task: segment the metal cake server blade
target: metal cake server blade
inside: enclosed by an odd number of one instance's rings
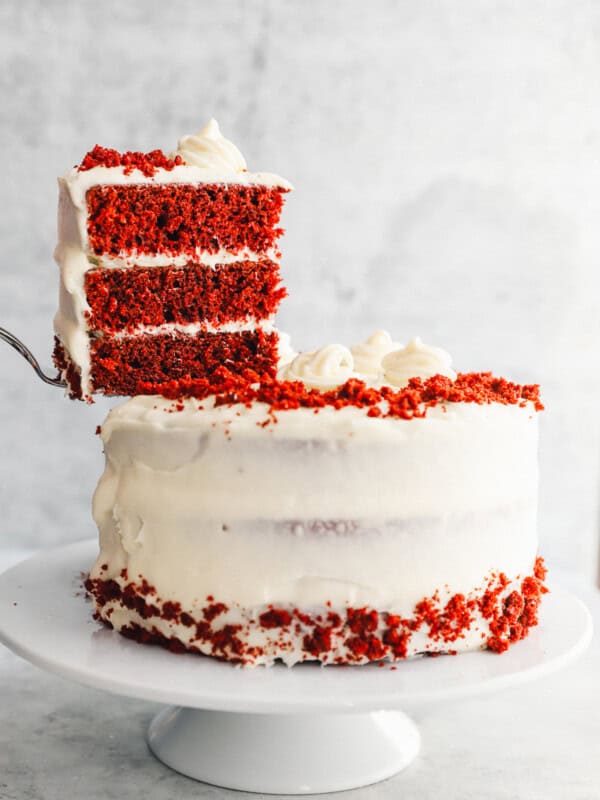
[[[60,377],[53,378],[45,374],[42,370],[37,359],[21,340],[4,328],[0,326],[0,339],[4,341],[16,350],[21,356],[27,360],[41,380],[50,385],[66,388],[66,382]]]

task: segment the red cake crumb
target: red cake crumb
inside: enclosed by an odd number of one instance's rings
[[[543,583],[546,572],[542,559],[538,558],[532,575],[524,578],[519,591],[505,592],[509,581],[503,573],[492,574],[481,594],[467,597],[455,593],[443,606],[437,592],[417,603],[411,617],[404,619],[388,612],[366,607],[346,609],[346,620],[334,612],[311,614],[299,610],[271,607],[258,617],[258,627],[265,631],[279,630],[277,644],[283,651],[292,647],[291,635],[300,636],[305,660],[315,659],[332,664],[332,653],[341,647],[346,650],[344,657],[335,656],[334,663],[358,663],[405,659],[413,632],[425,629],[431,648],[424,655],[457,654],[453,644],[472,628],[476,611],[487,620],[491,634],[484,641],[492,652],[502,653],[513,643],[526,637],[530,629],[538,624],[537,612],[541,598],[548,590]],[[260,647],[246,645],[242,625],[219,624],[219,617],[229,610],[228,606],[210,599],[197,618],[182,610],[179,603],[155,598],[149,603],[147,595],[156,595],[156,590],[145,582],[141,585],[128,581],[125,570],[124,587],[112,579],[86,579],[85,587],[101,611],[109,603],[117,602],[134,611],[144,620],[158,619],[196,629],[195,641],[209,646],[211,656],[237,663],[251,663],[265,653]],[[151,624],[149,631],[132,621],[121,633],[140,642],[159,645],[175,652],[200,652],[198,644],[184,644],[175,635],[168,637]],[[110,616],[111,608],[100,614],[101,621],[111,627]]]
[[[226,369],[217,369],[209,378],[199,380],[184,378],[159,384],[143,383],[138,388],[139,393],[159,394],[168,399],[187,397],[203,399],[215,394],[215,405],[250,404],[254,402],[264,402],[269,408],[269,417],[264,424],[276,421],[275,412],[303,407],[318,410],[327,406],[339,409],[350,406],[368,410],[368,416],[376,407],[378,416],[408,419],[426,417],[427,409],[448,402],[461,402],[482,404],[497,403],[505,405],[520,405],[524,402],[531,402],[536,411],[543,410],[538,385],[519,385],[494,376],[490,373],[459,373],[455,382],[441,375],[424,380],[417,378],[411,380],[408,387],[397,390],[385,386],[380,389],[370,388],[363,381],[351,379],[338,388],[325,392],[306,388],[302,382],[281,381],[262,376],[259,383],[251,383],[257,376],[235,375]],[[385,410],[380,405],[388,404]]]
[[[351,608],[347,610],[347,620],[348,628],[354,633],[363,636],[377,629],[379,621],[379,616],[377,611],[364,608],[355,609]]]
[[[68,357],[64,348],[56,335],[54,341],[53,361],[60,374],[63,375],[68,387],[69,395],[70,399],[83,399],[80,373],[78,369]]]
[[[331,645],[333,627],[323,627],[315,624],[312,633],[304,636],[303,643],[303,649],[308,653],[318,659],[323,654],[331,651]]]
[[[273,608],[259,616],[259,622],[262,627],[267,629],[285,627],[291,624],[292,618],[290,612],[284,609],[275,609]]]
[[[180,378],[187,381],[204,380],[210,383],[212,374],[225,364],[228,372],[235,370],[256,370],[253,374],[273,375],[277,358],[278,335],[259,330],[230,333],[199,333],[193,336],[178,333],[114,338],[94,338],[90,340],[91,368],[91,378],[94,390],[113,395],[132,395],[154,393],[153,387],[174,378]]]
[[[157,326],[168,324],[186,325],[203,321],[216,326],[249,318],[260,320],[274,314],[287,293],[280,283],[279,265],[265,258],[257,262],[247,261],[218,265],[214,268],[190,263],[183,267],[166,266],[145,268],[137,266],[133,268],[92,269],[85,274],[86,299],[91,310],[86,314],[90,330],[108,333],[125,332],[131,333],[143,326]]]
[[[195,186],[184,184],[165,184],[161,185],[101,185],[90,188],[86,195],[88,214],[88,237],[91,250],[98,255],[146,254],[185,255],[193,259],[199,250],[214,254],[221,249],[236,253],[247,247],[252,252],[263,254],[273,247],[284,230],[278,226],[283,204],[284,188],[258,185],[220,184],[208,184]]]
[[[203,615],[204,619],[208,622],[212,622],[216,617],[223,613],[227,612],[228,608],[225,604],[221,603],[214,603],[207,607],[203,611]]]
[[[93,149],[86,154],[78,168],[78,172],[85,171],[98,167],[124,167],[124,174],[128,175],[135,169],[139,170],[147,177],[153,176],[159,168],[170,171],[176,166],[184,164],[182,157],[177,155],[170,159],[162,150],[157,149],[147,153],[130,151],[121,153],[116,150],[95,145]]]
[[[543,583],[546,574],[546,570],[542,558],[537,558],[533,576],[526,577],[521,584],[521,594],[513,591],[504,601],[499,612],[497,603],[491,602],[489,594],[493,594],[498,588],[488,589],[481,602],[481,609],[483,614],[490,622],[490,629],[492,634],[487,643],[489,648],[498,653],[502,653],[513,643],[523,638],[527,635],[529,628],[538,624],[537,612],[542,595],[549,591]]]

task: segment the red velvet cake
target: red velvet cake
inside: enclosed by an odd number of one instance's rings
[[[197,135],[182,138],[177,155],[170,157],[159,151],[148,153],[122,153],[97,146],[60,182],[59,237],[56,258],[61,270],[60,308],[55,321],[55,361],[75,398],[89,398],[95,392],[119,395],[139,394],[143,385],[187,378],[209,378],[220,365],[237,374],[249,369],[260,375],[274,375],[278,354],[278,334],[271,322],[286,291],[280,283],[278,240],[283,231],[279,224],[285,194],[292,187],[276,175],[248,172],[241,152],[221,135],[214,119]]]

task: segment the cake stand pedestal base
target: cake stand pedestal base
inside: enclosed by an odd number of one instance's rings
[[[392,776],[410,764],[419,751],[420,737],[416,725],[400,711],[382,711],[360,714],[261,714],[220,712],[171,706],[159,713],[149,726],[148,743],[155,756],[174,770],[197,780],[232,789],[274,794],[311,794],[345,790],[364,786]]]

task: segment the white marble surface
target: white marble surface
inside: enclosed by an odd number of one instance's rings
[[[529,685],[482,698],[448,704],[412,715],[420,727],[423,741],[421,755],[404,773],[377,785],[349,792],[343,796],[365,800],[385,800],[393,798],[442,798],[456,800],[598,800],[600,783],[600,641],[596,639],[585,656],[562,672]],[[0,706],[0,799],[5,800],[60,800],[84,797],[88,800],[162,800],[166,798],[236,798],[244,795],[195,782],[170,771],[151,756],[143,740],[147,726],[160,706],[114,696],[70,683],[29,666],[0,645],[0,684],[3,688]],[[600,627],[600,593],[590,591],[581,593]],[[0,551],[0,571],[25,553]],[[563,575],[562,583],[577,591],[579,580]]]

